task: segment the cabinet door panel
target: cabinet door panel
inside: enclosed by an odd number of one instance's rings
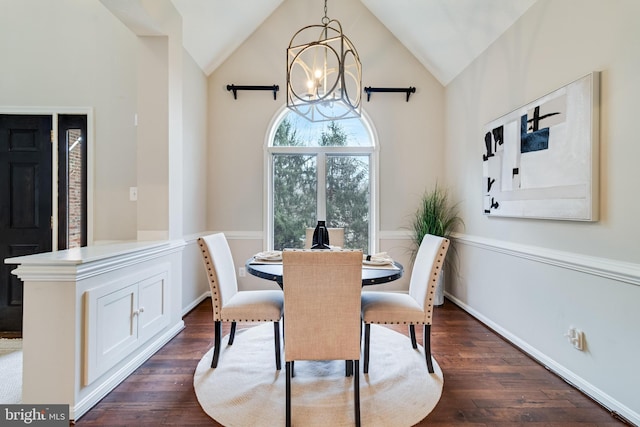
[[[139,308],[140,312],[139,317],[139,339],[143,341],[150,338],[169,324],[167,290],[167,277],[166,273],[162,273],[147,279],[140,282],[139,287]]]
[[[170,264],[162,263],[152,268],[128,275],[88,290],[84,293],[85,315],[85,336],[83,378],[84,385],[90,384],[126,358],[169,325],[169,278]]]
[[[138,322],[134,313],[138,303],[137,284],[133,284],[97,299],[97,357],[99,369],[109,367],[121,360],[123,356],[127,354],[137,345],[138,329]]]

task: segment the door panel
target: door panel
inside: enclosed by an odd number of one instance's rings
[[[40,220],[38,206],[38,197],[39,190],[38,185],[39,167],[38,163],[28,162],[30,163],[9,163],[9,184],[11,213],[9,219],[9,226],[14,229],[34,229],[39,227]]]
[[[52,146],[51,141],[52,117],[31,115],[0,115],[0,332],[20,332],[22,327],[22,282],[10,273],[16,266],[3,264],[6,258],[50,251],[51,245],[52,184],[51,177]]]

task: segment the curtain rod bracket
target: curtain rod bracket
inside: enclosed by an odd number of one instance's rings
[[[408,102],[411,93],[416,93],[416,87],[402,88],[388,88],[368,87],[363,88],[367,94],[367,102],[371,101],[370,100],[371,93],[376,92],[401,92],[406,93],[406,102]]]
[[[251,85],[247,86],[230,84],[226,86],[228,91],[232,91],[235,99],[237,99],[237,90],[266,90],[273,91],[274,100],[276,100],[276,95],[279,90],[279,86],[275,84],[271,86],[261,86]]]

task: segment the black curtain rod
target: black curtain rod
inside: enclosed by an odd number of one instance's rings
[[[415,93],[416,89],[415,87],[403,88],[389,88],[367,87],[363,88],[367,94],[367,101],[371,101],[370,100],[371,93],[376,92],[401,92],[406,93],[406,101],[408,102],[411,93]]]
[[[251,85],[247,86],[230,84],[226,87],[228,91],[232,91],[235,99],[237,99],[237,90],[266,90],[273,91],[274,100],[276,100],[276,95],[279,90],[279,85],[265,86],[261,86]]]

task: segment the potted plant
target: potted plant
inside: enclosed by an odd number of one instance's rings
[[[458,203],[451,203],[447,190],[440,187],[436,183],[435,187],[431,190],[424,193],[420,201],[420,204],[414,215],[412,223],[412,240],[414,244],[412,255],[412,260],[414,260],[423,238],[426,234],[431,234],[449,239],[453,231],[459,226],[464,226],[464,222],[459,215]],[[442,305],[444,302],[444,285],[443,287],[444,268],[438,280],[434,305]],[[445,265],[449,265],[452,256],[445,257]]]

